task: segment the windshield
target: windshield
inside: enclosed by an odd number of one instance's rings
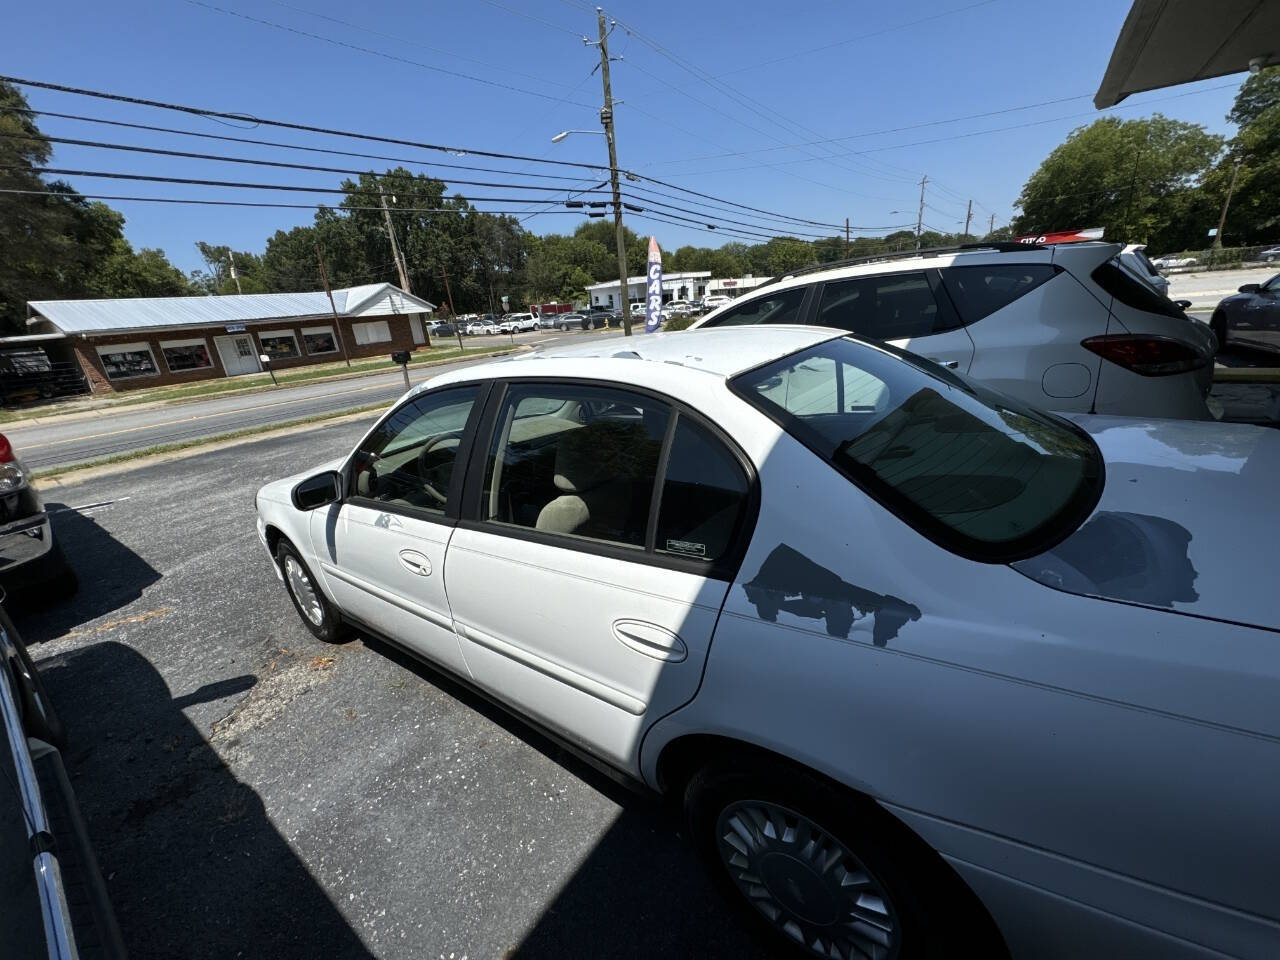
[[[733,389],[898,516],[944,547],[974,559],[1002,562],[1041,553],[1075,529],[1095,506],[1103,483],[1103,463],[1094,442],[1076,426],[945,372],[907,353],[846,338],[831,340],[734,378]]]

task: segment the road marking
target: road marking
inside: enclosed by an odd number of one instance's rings
[[[132,496],[125,496],[112,500],[104,501],[71,507],[62,507],[48,511],[48,513],[53,514],[64,512],[83,512],[125,501],[130,500]]]
[[[43,449],[59,445],[103,438],[133,432],[177,425],[218,417],[223,417],[246,410],[316,400],[316,396],[310,396],[259,404],[248,407],[172,420],[164,420],[139,426],[63,439],[41,444],[23,444],[21,448],[25,451]],[[356,389],[321,395],[323,397],[343,396],[363,392],[386,389],[387,384],[375,384]]]

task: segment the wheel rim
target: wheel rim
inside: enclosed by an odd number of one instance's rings
[[[315,626],[320,627],[324,618],[324,611],[319,597],[302,565],[293,556],[286,556],[284,565],[287,583],[293,596],[305,618]]]
[[[773,803],[755,800],[734,802],[721,811],[716,828],[717,849],[733,883],[757,911],[781,933],[815,956],[882,960],[898,956],[901,938],[896,912],[878,879],[834,836],[807,817]]]

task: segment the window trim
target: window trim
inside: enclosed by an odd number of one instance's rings
[[[304,356],[297,336],[292,328],[284,329],[262,330],[255,331],[258,345],[261,353],[268,355],[272,361],[297,359]],[[281,339],[287,337],[292,340],[295,353],[291,356],[273,356],[267,350],[263,342],[264,338]]]
[[[338,353],[337,338],[332,325],[304,327],[300,328],[302,343],[306,356],[324,355],[331,353]],[[332,350],[313,351],[308,348],[306,341],[307,336],[327,335],[332,339],[334,346]]]
[[[210,349],[207,337],[173,340],[163,340],[158,342],[166,368],[170,374],[186,374],[214,368],[214,353]],[[172,348],[190,347],[203,345],[208,363],[202,366],[191,367],[175,370],[170,365],[166,350]]]
[[[758,474],[748,455],[723,429],[677,398],[637,384],[595,378],[530,376],[493,380],[484,415],[473,438],[457,527],[464,529],[696,575],[730,584],[735,581],[753,537],[760,510],[761,494]],[[646,523],[646,546],[638,547],[565,535],[481,519],[484,478],[488,457],[509,387],[513,386],[590,387],[630,392],[662,403],[671,409],[658,462],[662,472],[655,474],[656,505],[659,510],[669,450],[675,435],[674,426],[682,416],[701,427],[722,444],[743,471],[747,481],[746,508],[728,550],[717,560],[702,560],[657,552],[651,543],[650,526],[656,531],[655,497],[650,500],[650,516]]]
[[[829,278],[813,285],[816,289],[810,303],[811,313],[806,319],[807,323],[827,329],[836,330],[858,339],[868,339],[865,335],[839,327],[822,324],[818,319],[820,306],[827,286],[852,281],[918,274],[923,275],[936,304],[938,322],[946,324],[921,335],[893,338],[915,340],[951,332],[967,326],[945,289],[938,268],[915,268],[907,270],[860,274]]]
[[[394,341],[394,337],[388,319],[376,319],[351,323],[353,339],[357,346],[371,346],[383,343],[390,343]],[[361,343],[357,329],[373,327],[380,324],[387,330],[387,337],[378,339],[371,339]]]
[[[389,410],[373,424],[347,456],[338,471],[342,478],[342,497],[338,502],[339,506],[351,505],[451,527],[457,524],[459,507],[466,488],[465,483],[471,464],[474,443],[481,418],[485,411],[493,382],[486,380],[472,380],[446,384],[434,389],[414,394]],[[443,512],[435,512],[410,506],[371,499],[350,492],[355,458],[368,438],[386,421],[409,405],[429,396],[442,395],[450,390],[478,388],[476,396],[461,437],[445,506]]]
[[[989,564],[1007,564],[1039,555],[1055,547],[1077,530],[1094,511],[1106,486],[1106,466],[1104,457],[1092,437],[1073,422],[1043,410],[1035,410],[1087,442],[1094,452],[1097,471],[1090,486],[1060,511],[1052,523],[1038,529],[1034,535],[999,544],[987,543],[962,535],[866,469],[851,470],[827,457],[813,437],[811,429],[799,418],[773,406],[760,404],[741,383],[745,378],[764,370],[785,364],[797,355],[834,341],[823,341],[741,372],[727,381],[730,391],[749,406],[775,423],[790,437],[810,451],[820,462],[847,480],[870,499],[891,513],[908,528],[947,551],[963,558]],[[973,388],[958,378],[940,375],[930,362],[889,344],[852,335],[843,338],[901,359],[933,379],[978,396]]]
[[[109,382],[156,377],[162,376],[160,368],[156,362],[150,341],[139,341],[124,343],[103,345],[99,344],[94,345],[104,374]],[[144,350],[149,354],[153,368],[151,372],[113,376],[106,368],[106,362],[103,356],[104,349],[107,353],[116,352],[140,352]]]

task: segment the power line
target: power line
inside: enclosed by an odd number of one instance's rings
[[[543,25],[555,30],[566,33],[577,38],[581,38],[585,35],[580,31],[576,31],[553,22],[533,15],[494,0],[485,0],[486,3],[510,13]]]
[[[229,16],[323,42],[347,49],[399,63],[525,95],[589,108],[593,105],[579,102],[452,70],[336,39],[221,7],[198,0],[185,0],[189,4]]]

